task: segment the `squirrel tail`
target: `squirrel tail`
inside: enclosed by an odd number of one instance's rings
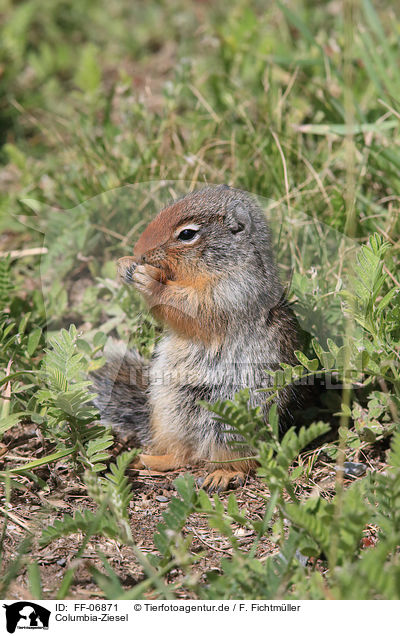
[[[107,355],[107,361],[105,365],[90,376],[93,383],[93,389],[97,395],[93,400],[96,407],[100,410],[101,422],[112,427],[124,434],[134,438],[138,446],[146,446],[150,441],[150,433],[148,395],[149,363],[135,350],[128,350],[122,342],[114,341]]]

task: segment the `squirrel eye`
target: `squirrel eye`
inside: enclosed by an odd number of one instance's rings
[[[198,231],[198,230],[193,229],[189,228],[187,228],[182,230],[179,234],[177,238],[180,240],[185,241],[189,241],[193,239],[196,235]]]

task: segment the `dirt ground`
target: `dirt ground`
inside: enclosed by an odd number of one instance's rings
[[[54,599],[67,567],[75,565],[75,579],[67,598],[86,599],[102,598],[103,594],[96,584],[90,572],[91,566],[104,570],[97,553],[100,549],[125,588],[129,589],[143,579],[142,570],[130,548],[110,539],[99,537],[91,538],[81,559],[75,558],[82,541],[82,535],[78,534],[59,539],[41,549],[37,540],[43,529],[65,514],[73,514],[77,509],[94,508],[93,501],[87,496],[85,487],[69,465],[61,461],[49,467],[35,471],[48,485],[43,490],[25,478],[21,480],[25,490],[13,490],[5,540],[3,567],[7,567],[14,558],[19,544],[29,530],[35,538],[27,561],[35,559],[40,567],[44,598]],[[132,471],[130,480],[133,492],[129,513],[132,534],[138,548],[145,553],[157,553],[153,543],[153,536],[170,500],[176,493],[173,483],[174,479],[188,470],[164,474],[143,470]],[[184,535],[192,534],[191,554],[202,554],[193,569],[201,577],[212,568],[219,572],[221,557],[229,557],[231,550],[229,542],[216,530],[209,527],[205,515],[191,515],[183,531]],[[4,439],[6,451],[1,459],[0,469],[23,464],[23,459],[35,460],[43,454],[42,442],[35,427],[19,425],[8,431]],[[317,492],[328,498],[334,493],[335,477],[334,465],[317,449],[302,457],[304,461],[313,461],[311,478],[297,483],[297,491],[306,497]],[[236,490],[238,505],[246,508],[251,519],[262,519],[265,505],[264,500],[269,494],[265,485],[258,478],[249,477],[244,486]],[[23,567],[9,589],[7,596],[13,599],[31,598],[26,567]],[[373,453],[360,453],[355,459],[366,463],[369,470],[383,470],[385,466],[385,451],[375,447]],[[243,551],[248,550],[255,537],[253,532],[235,525],[234,532]],[[277,551],[277,546],[266,536],[259,544],[257,558],[263,559]],[[365,548],[375,542],[374,528],[365,528]],[[167,582],[179,583],[182,573],[176,569],[168,574]],[[204,470],[192,471],[196,479],[204,475]],[[117,442],[114,451],[115,455],[124,448]],[[223,493],[220,497],[225,503],[230,493]],[[4,509],[4,492],[0,506]]]

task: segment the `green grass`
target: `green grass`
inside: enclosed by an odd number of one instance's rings
[[[54,452],[71,459],[77,471],[87,469],[85,484],[101,511],[116,514],[104,483],[100,495],[89,477],[103,470],[110,442],[107,431],[95,429],[99,445],[83,431],[94,415],[78,408],[76,398],[84,401],[86,372],[93,367],[108,335],[120,337],[149,355],[159,330],[136,296],[116,283],[115,259],[129,252],[139,230],[167,197],[204,183],[227,183],[256,194],[270,204],[279,261],[285,276],[293,273],[291,292],[300,321],[321,343],[307,343],[302,367],[323,373],[363,369],[353,392],[335,393],[315,414],[314,421],[341,421],[340,441],[327,448],[331,457],[376,456],[398,425],[399,400],[400,110],[400,18],[395,2],[345,1],[343,11],[338,3],[233,1],[212,3],[177,0],[159,2],[77,2],[26,0],[19,3],[5,2],[0,29],[0,230],[1,369],[0,432],[12,431],[11,425],[33,421],[42,431],[41,465],[49,465]],[[140,596],[147,585],[164,598],[172,593],[162,577],[174,565],[190,573],[190,559],[183,539],[174,547],[164,544],[160,564],[141,562],[148,583],[130,593]],[[333,578],[325,582],[334,598],[347,598],[351,594],[346,576],[369,569],[353,545],[328,557]],[[349,275],[350,261],[335,255],[340,240],[345,247],[371,245],[362,255],[357,283],[346,286],[350,296],[338,296],[340,276]],[[41,361],[49,341],[81,352],[76,366],[56,373],[57,363],[46,354],[53,375],[50,380]],[[4,594],[20,569],[28,564],[39,589],[30,542],[25,542],[1,582]],[[217,596],[246,597],[246,589],[227,586],[243,557],[236,551],[232,563],[224,566],[225,577],[210,586]],[[45,486],[35,467],[12,465],[6,498],[27,479]],[[368,354],[353,351],[341,310],[345,299]],[[307,597],[320,599],[323,587],[311,570],[302,584],[297,571],[289,581]],[[130,543],[120,510],[119,526],[100,530],[96,514],[80,526],[93,534],[103,531]],[[278,500],[288,485],[264,457],[264,476]],[[174,531],[179,533],[187,515],[208,509],[201,495],[187,494],[186,507]],[[98,571],[94,578],[108,597],[123,594],[114,574],[105,581]],[[309,539],[308,550],[317,554],[318,537],[293,513],[292,523]],[[383,531],[381,564],[399,568],[389,557],[392,526]],[[398,590],[371,586],[362,591],[365,597],[396,597]],[[274,534],[289,551],[300,543],[281,529]],[[229,536],[229,522],[216,514],[213,523]],[[346,342],[340,355],[326,336]],[[311,268],[316,247],[320,268],[316,279]],[[357,528],[374,520],[362,509]],[[250,585],[258,565],[246,561]],[[289,588],[274,587],[270,579],[266,589],[287,595]],[[344,574],[336,574],[342,558],[350,565]],[[61,593],[66,596],[73,580],[69,573]],[[305,223],[307,231],[296,229],[290,219]],[[59,331],[75,323],[79,333]],[[266,508],[266,530],[274,512]],[[341,507],[341,487],[338,483],[336,505]],[[336,521],[324,512],[333,533]],[[158,191],[159,179],[172,182]],[[43,257],[28,252],[37,247]]]

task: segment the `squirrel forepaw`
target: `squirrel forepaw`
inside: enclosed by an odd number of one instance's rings
[[[244,472],[240,471],[231,471],[218,469],[211,473],[206,477],[201,485],[202,488],[206,490],[211,494],[215,492],[219,493],[227,490],[231,487],[238,487],[243,486],[246,477]]]
[[[126,256],[119,259],[117,264],[118,268],[118,272],[121,278],[125,283],[134,285],[140,292],[146,296],[153,295],[160,286],[163,275],[162,271],[158,268],[148,264],[138,264],[133,257]]]
[[[128,284],[132,284],[133,280],[132,279],[134,272],[137,267],[137,264],[133,257],[126,256],[118,259],[117,264],[118,273],[120,277],[124,282]]]
[[[162,277],[162,272],[159,268],[146,264],[142,265],[137,265],[132,276],[132,282],[138,291],[148,298],[156,297],[162,291],[162,285],[161,281]]]

